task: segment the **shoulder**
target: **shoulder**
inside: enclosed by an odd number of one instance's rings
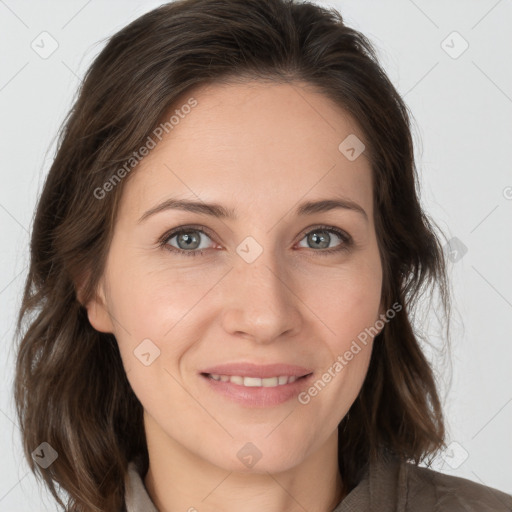
[[[506,493],[491,487],[463,478],[445,474],[426,467],[422,467],[403,461],[400,465],[400,480],[406,494],[407,510],[418,510],[417,506],[421,503],[421,510],[460,512],[512,512],[512,496]]]

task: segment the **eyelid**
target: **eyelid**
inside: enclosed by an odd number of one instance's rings
[[[339,236],[343,236],[348,241],[352,240],[352,236],[345,230],[332,225],[320,224],[312,224],[303,230],[300,235],[302,237],[311,232],[317,230],[324,230],[334,232]]]
[[[210,238],[217,243],[214,236],[209,229],[202,225],[187,224],[175,227],[164,233],[158,240],[159,245],[165,245],[168,240],[173,237],[182,232],[190,230],[191,231],[197,231],[202,233],[206,235]]]
[[[171,252],[186,255],[200,255],[207,249],[198,249],[187,251],[174,247],[168,248],[168,240],[185,231],[197,231],[206,235],[216,243],[215,237],[208,228],[202,225],[187,224],[178,226],[167,231],[158,239],[158,247],[164,247]],[[323,249],[316,251],[313,248],[312,250],[321,254],[327,254],[349,250],[354,244],[352,236],[346,231],[335,226],[322,224],[313,224],[303,229],[299,236],[298,242],[302,240],[306,235],[313,231],[318,230],[328,231],[333,233],[341,239],[342,243],[338,246],[331,248]]]

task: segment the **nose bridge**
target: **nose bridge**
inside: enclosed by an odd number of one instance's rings
[[[228,279],[228,300],[225,306],[224,317],[224,328],[231,333],[244,333],[261,342],[270,341],[288,331],[295,331],[300,325],[301,318],[298,300],[293,292],[293,284],[289,273],[285,271],[283,264],[279,262],[273,250],[264,248],[253,239],[248,237],[236,248],[239,258],[235,259],[234,267]]]

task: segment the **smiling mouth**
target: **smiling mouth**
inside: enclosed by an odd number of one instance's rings
[[[311,373],[299,377],[295,376],[278,376],[262,378],[242,376],[201,373],[202,376],[209,379],[222,382],[227,382],[244,387],[277,387],[286,385],[308,377],[313,374]]]

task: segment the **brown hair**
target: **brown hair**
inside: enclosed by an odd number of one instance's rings
[[[443,416],[434,376],[410,321],[420,296],[437,284],[447,317],[450,307],[444,255],[437,235],[420,205],[408,109],[379,65],[372,43],[360,33],[346,26],[337,10],[289,0],[178,0],[148,12],[114,35],[87,71],[76,101],[61,130],[58,149],[38,203],[31,234],[30,265],[15,334],[19,340],[14,391],[25,455],[34,474],[41,475],[58,503],[68,511],[112,511],[124,509],[124,476],[128,462],[138,456],[148,468],[148,456],[143,421],[143,408],[128,383],[114,335],[95,331],[83,305],[90,299],[103,272],[125,178],[99,200],[94,191],[102,188],[144,142],[179,98],[195,86],[249,79],[309,83],[352,115],[362,129],[373,172],[375,224],[383,268],[382,300],[387,309],[396,301],[404,307],[375,339],[369,370],[359,395],[339,426],[339,468],[345,484],[351,490],[358,482],[369,461],[386,453],[417,463],[445,446]],[[58,458],[46,469],[40,469],[30,455],[44,441],[57,450]],[[55,483],[69,495],[65,505],[57,493]]]

